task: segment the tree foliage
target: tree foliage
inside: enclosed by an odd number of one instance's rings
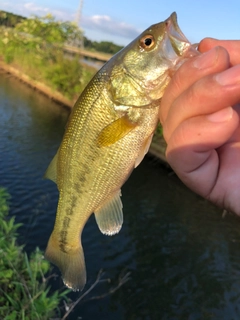
[[[76,41],[81,41],[82,37],[82,31],[78,28],[76,24],[67,21],[65,22],[57,21],[51,14],[47,14],[47,15],[43,17],[39,17],[35,16],[31,18],[23,20],[17,24],[15,30],[24,34],[26,37],[30,35],[35,38],[41,39],[42,43],[47,43],[52,45],[55,44],[62,45],[68,42]]]
[[[111,54],[115,54],[116,53],[123,48],[122,46],[114,44],[114,43],[107,41],[103,41],[99,42],[95,41],[91,41],[91,40],[85,37],[84,38],[84,47],[91,50],[107,53]]]
[[[49,14],[43,17],[34,16],[28,19],[17,19],[17,23],[11,23],[16,26],[14,28],[0,27],[0,55],[6,63],[15,65],[19,70],[25,73],[33,79],[44,83],[53,89],[59,91],[68,98],[75,101],[96,71],[81,64],[78,57],[67,57],[62,47],[66,44],[74,46],[79,46],[82,42],[83,36],[82,32],[77,25],[67,21],[65,22],[58,21],[51,15]],[[100,42],[92,41],[84,37],[85,47],[91,50],[113,54],[123,48],[111,42],[105,41]]]
[[[0,25],[3,25],[7,27],[15,27],[17,23],[21,22],[22,20],[26,19],[25,17],[11,13],[4,11],[0,10]]]
[[[14,64],[19,69],[35,80],[45,83],[53,89],[59,91],[70,99],[76,99],[93,75],[93,71],[84,69],[80,62],[78,57],[73,59],[66,56],[63,49],[63,45],[69,42],[76,45],[82,38],[82,31],[74,24],[70,22],[60,22],[50,15],[43,17],[33,17],[23,20],[17,24],[15,28],[0,27],[0,54],[8,64]]]

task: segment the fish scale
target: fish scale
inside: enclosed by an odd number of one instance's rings
[[[125,48],[118,53],[108,62],[103,67],[90,82],[76,103],[70,116],[62,142],[57,153],[46,172],[45,176],[57,183],[59,191],[59,200],[54,228],[49,240],[45,254],[46,258],[59,267],[65,284],[74,290],[83,289],[86,281],[86,271],[81,239],[82,231],[91,214],[95,214],[96,221],[101,232],[107,235],[112,235],[120,231],[123,221],[121,194],[121,187],[128,178],[133,169],[141,162],[148,149],[157,124],[161,97],[171,77],[183,61],[198,53],[191,45],[178,27],[175,12],[168,19],[147,29]]]

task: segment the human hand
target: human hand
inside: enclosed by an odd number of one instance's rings
[[[175,172],[186,185],[197,193],[224,208],[240,215],[240,126],[239,122],[240,112],[240,41],[223,41],[211,39],[203,39],[199,46],[199,51],[206,52],[185,62],[174,75],[163,96],[160,109],[160,120],[163,126],[164,137],[167,143],[166,157]]]

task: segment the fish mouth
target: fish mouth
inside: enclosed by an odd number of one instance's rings
[[[165,52],[165,57],[167,60],[171,60],[174,65],[178,64],[178,62],[191,57],[195,56],[199,54],[199,52],[196,48],[196,46],[192,45],[189,41],[185,36],[179,27],[177,20],[177,16],[176,12],[173,12],[170,17],[166,20],[165,21],[165,36],[163,42],[164,48],[163,52]]]

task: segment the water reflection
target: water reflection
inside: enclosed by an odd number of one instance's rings
[[[88,287],[93,283],[100,268],[105,269],[105,278],[111,278],[113,282],[102,282],[91,295],[102,294],[111,288],[120,273],[131,271],[131,280],[115,293],[106,298],[86,302],[76,308],[70,319],[81,317],[85,319],[113,320],[150,319],[189,319],[236,319],[240,317],[239,303],[240,291],[239,275],[240,223],[238,218],[228,215],[223,219],[220,210],[194,194],[184,187],[175,175],[169,175],[169,171],[148,157],[134,172],[123,188],[124,225],[120,233],[113,237],[106,237],[99,232],[93,216],[88,222],[83,233],[83,245],[85,250],[88,275]],[[17,216],[17,221],[25,223],[21,230],[20,243],[26,243],[26,248],[29,252],[37,245],[44,249],[53,226],[58,196],[57,188],[52,182],[41,179],[49,162],[56,151],[61,139],[68,113],[50,100],[29,88],[15,79],[1,75],[0,80],[0,124],[1,128],[0,143],[0,184],[8,189],[12,196],[11,213]],[[59,278],[54,284],[56,288],[62,285]],[[71,294],[75,300],[79,294]]]
[[[133,281],[121,291],[125,306],[127,319],[237,319],[239,315],[239,261],[239,244],[240,238],[239,225],[240,219],[228,216],[225,220],[221,218],[221,211],[187,190],[175,177],[169,177],[166,171],[158,167],[155,171],[146,161],[138,172],[134,172],[133,178],[127,183],[125,193],[130,196],[125,202],[130,205],[125,211],[130,212],[138,212],[138,216],[132,214],[128,215],[129,230],[135,245],[134,259],[136,263],[136,267],[133,273]],[[129,200],[133,191],[132,200]],[[136,185],[142,186],[136,189]]]
[[[49,217],[46,213],[53,211],[57,201],[57,192],[55,186],[51,184],[46,190],[47,181],[43,180],[43,174],[47,167],[58,146],[64,130],[64,125],[68,116],[68,112],[60,107],[44,96],[33,90],[17,80],[9,76],[1,75],[0,79],[1,113],[0,119],[1,123],[0,150],[1,159],[0,166],[0,184],[8,189],[12,197],[11,213],[17,216],[18,220],[24,224],[23,229],[25,236],[23,242],[29,241],[29,248],[36,246],[35,240],[32,244],[32,238],[39,233],[42,226],[41,222],[49,225],[48,221]],[[39,246],[43,248],[44,238],[40,235],[39,239],[40,241]]]

